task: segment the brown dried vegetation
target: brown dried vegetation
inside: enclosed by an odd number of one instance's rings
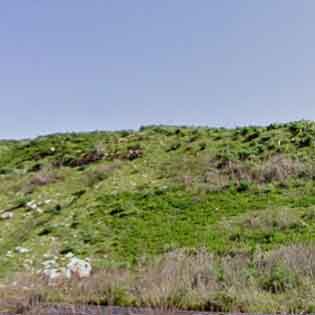
[[[234,311],[249,312],[259,310],[266,313],[293,312],[312,310],[314,306],[313,296],[315,289],[313,284],[315,272],[315,248],[311,245],[289,246],[263,253],[258,252],[254,255],[245,252],[222,257],[210,255],[206,250],[178,250],[169,253],[152,262],[140,264],[134,271],[114,268],[96,271],[89,279],[65,281],[50,286],[43,278],[21,274],[17,276],[14,282],[0,289],[0,296],[2,303],[1,308],[27,312],[37,305],[48,303],[56,304],[60,303],[73,304],[115,305],[145,307],[168,310],[181,309],[194,309],[212,311]]]

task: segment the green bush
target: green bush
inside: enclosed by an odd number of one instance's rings
[[[297,275],[291,272],[283,266],[276,265],[271,268],[269,274],[264,273],[262,276],[261,281],[261,288],[266,291],[273,293],[282,293],[290,289],[292,289],[298,287],[299,281]]]
[[[250,188],[250,183],[248,182],[249,181],[241,180],[237,186],[237,191],[240,192],[245,192],[249,190]]]

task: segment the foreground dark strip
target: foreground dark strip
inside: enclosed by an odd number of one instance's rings
[[[119,307],[103,306],[79,305],[75,306],[69,305],[39,305],[27,310],[22,311],[24,312],[14,313],[0,313],[0,315],[15,315],[19,314],[28,315],[231,315],[252,315],[254,314],[249,314],[237,312],[230,313],[216,312],[182,311],[183,310],[169,310],[146,308],[135,308]]]

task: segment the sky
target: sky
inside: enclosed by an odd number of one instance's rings
[[[265,125],[270,123],[304,119],[315,120],[315,24],[314,19],[315,1],[311,0],[157,0],[57,0],[51,1],[29,0],[0,1],[0,138],[26,138],[55,132],[99,130],[134,129],[147,124],[163,124],[215,126]]]

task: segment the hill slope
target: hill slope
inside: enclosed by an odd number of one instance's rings
[[[0,273],[3,277],[14,271],[29,270],[39,270],[43,261],[52,255],[61,262],[68,253],[84,258],[90,258],[94,268],[121,266],[131,267],[144,258],[153,256],[181,248],[204,248],[219,256],[233,256],[245,253],[267,252],[292,244],[310,243],[315,237],[315,183],[315,123],[302,121],[287,124],[229,129],[218,129],[160,126],[143,127],[139,131],[103,132],[52,135],[30,140],[0,142]]]

